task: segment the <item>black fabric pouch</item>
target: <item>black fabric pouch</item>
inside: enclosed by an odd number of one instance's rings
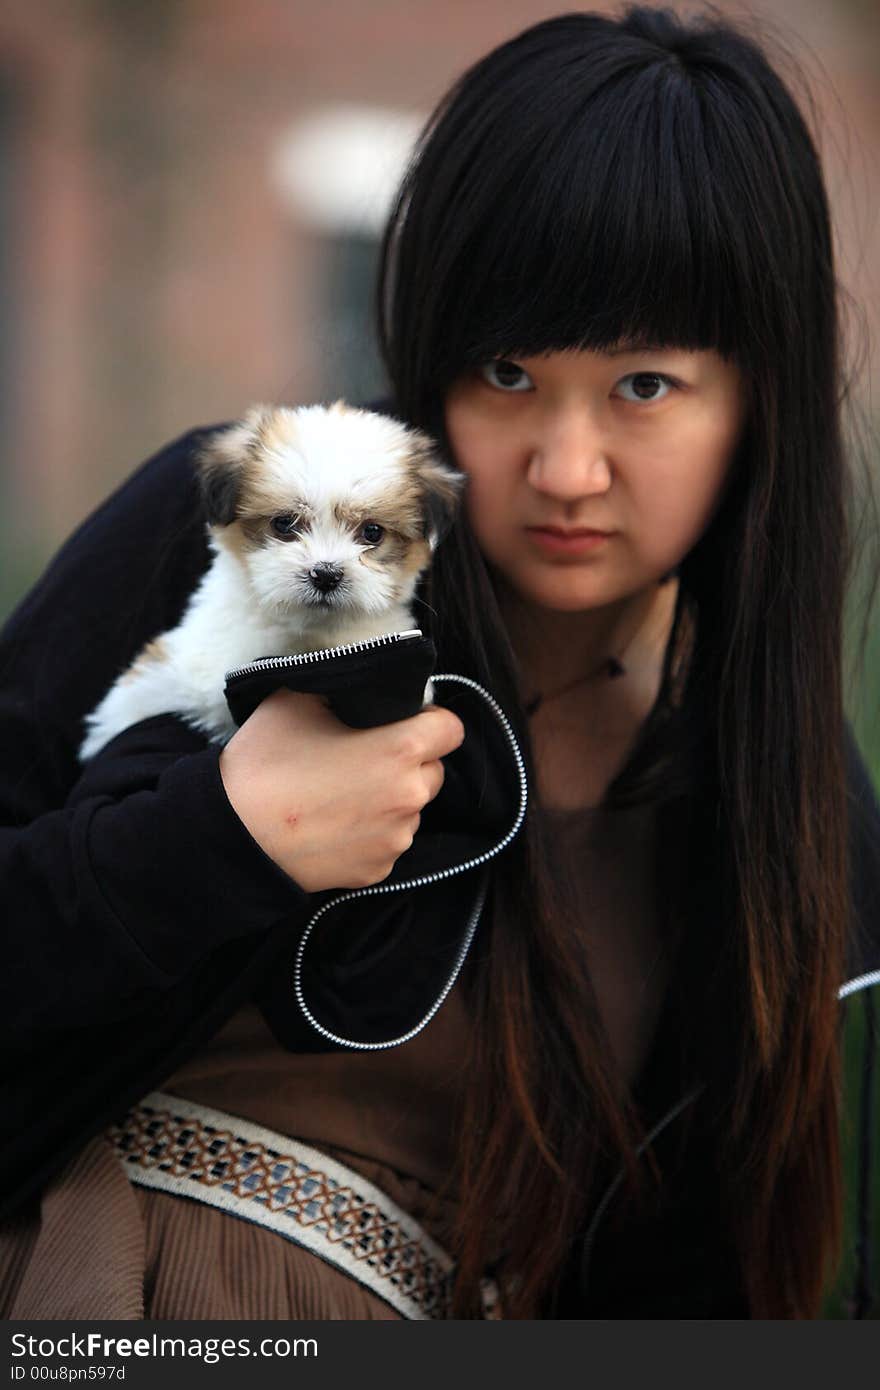
[[[382,885],[356,891],[340,890],[315,895],[317,922],[302,959],[302,989],[316,1026],[308,1024],[294,994],[294,961],[303,930],[299,924],[252,994],[279,1044],[294,1052],[335,1050],[334,1037],[345,1046],[381,1047],[427,1020],[445,988],[451,985],[470,942],[469,930],[484,883],[483,863],[492,858],[509,830],[522,796],[514,757],[487,695],[465,677],[435,674],[435,645],[417,629],[312,653],[261,659],[227,674],[225,693],[232,716],[240,725],[265,697],[280,687],[323,696],[338,718],[353,728],[366,728],[413,716],[422,710],[427,679],[435,677],[437,699],[460,715],[468,732],[463,744],[444,759],[445,779],[439,794],[423,809],[419,833]]]
[[[436,651],[433,641],[416,629],[322,650],[289,656],[268,656],[226,674],[225,695],[232,716],[240,726],[267,696],[280,688],[325,696],[334,715],[352,728],[368,728],[413,716],[422,709],[426,684],[436,665]]]

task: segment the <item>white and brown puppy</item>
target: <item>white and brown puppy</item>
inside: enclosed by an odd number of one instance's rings
[[[174,713],[219,744],[229,740],[236,728],[224,699],[225,673],[261,657],[319,650],[415,627],[411,607],[416,586],[441,535],[451,522],[464,478],[441,461],[429,437],[388,417],[337,402],[331,406],[283,407],[253,406],[241,421],[211,437],[202,449],[197,463],[213,561],[192,595],[179,625],[149,641],[86,719],[87,734],[78,753],[85,762],[122,730],[155,714]]]

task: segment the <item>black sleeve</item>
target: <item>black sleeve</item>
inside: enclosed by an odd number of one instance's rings
[[[218,751],[172,716],[149,720],[122,734],[83,770],[76,759],[84,716],[147,639],[178,622],[188,595],[209,561],[190,459],[200,432],[192,432],[149,461],[76,531],[0,633],[0,890],[5,938],[5,968],[0,974],[0,1031],[5,1045],[15,1051],[57,1033],[118,1016],[179,980],[199,960],[235,937],[260,932],[301,911],[306,895],[261,850],[231,808],[219,775]]]

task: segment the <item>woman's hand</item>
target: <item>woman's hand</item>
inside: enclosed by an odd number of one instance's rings
[[[264,700],[230,740],[220,754],[220,774],[232,807],[263,851],[307,892],[368,886],[386,879],[398,857],[411,845],[424,805],[436,795],[445,780],[441,758],[461,745],[465,729],[456,714],[435,705],[408,719],[366,730],[348,728],[328,710],[320,697],[281,689]]]

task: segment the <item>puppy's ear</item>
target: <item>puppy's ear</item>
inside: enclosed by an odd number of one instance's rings
[[[466,481],[466,475],[444,462],[432,441],[423,436],[415,448],[415,471],[421,485],[424,520],[424,534],[433,552],[452,526]]]
[[[203,510],[208,523],[213,526],[226,527],[235,520],[245,466],[253,456],[259,443],[261,427],[268,412],[268,407],[258,405],[250,408],[242,419],[212,436],[201,447],[196,458],[196,468]]]

